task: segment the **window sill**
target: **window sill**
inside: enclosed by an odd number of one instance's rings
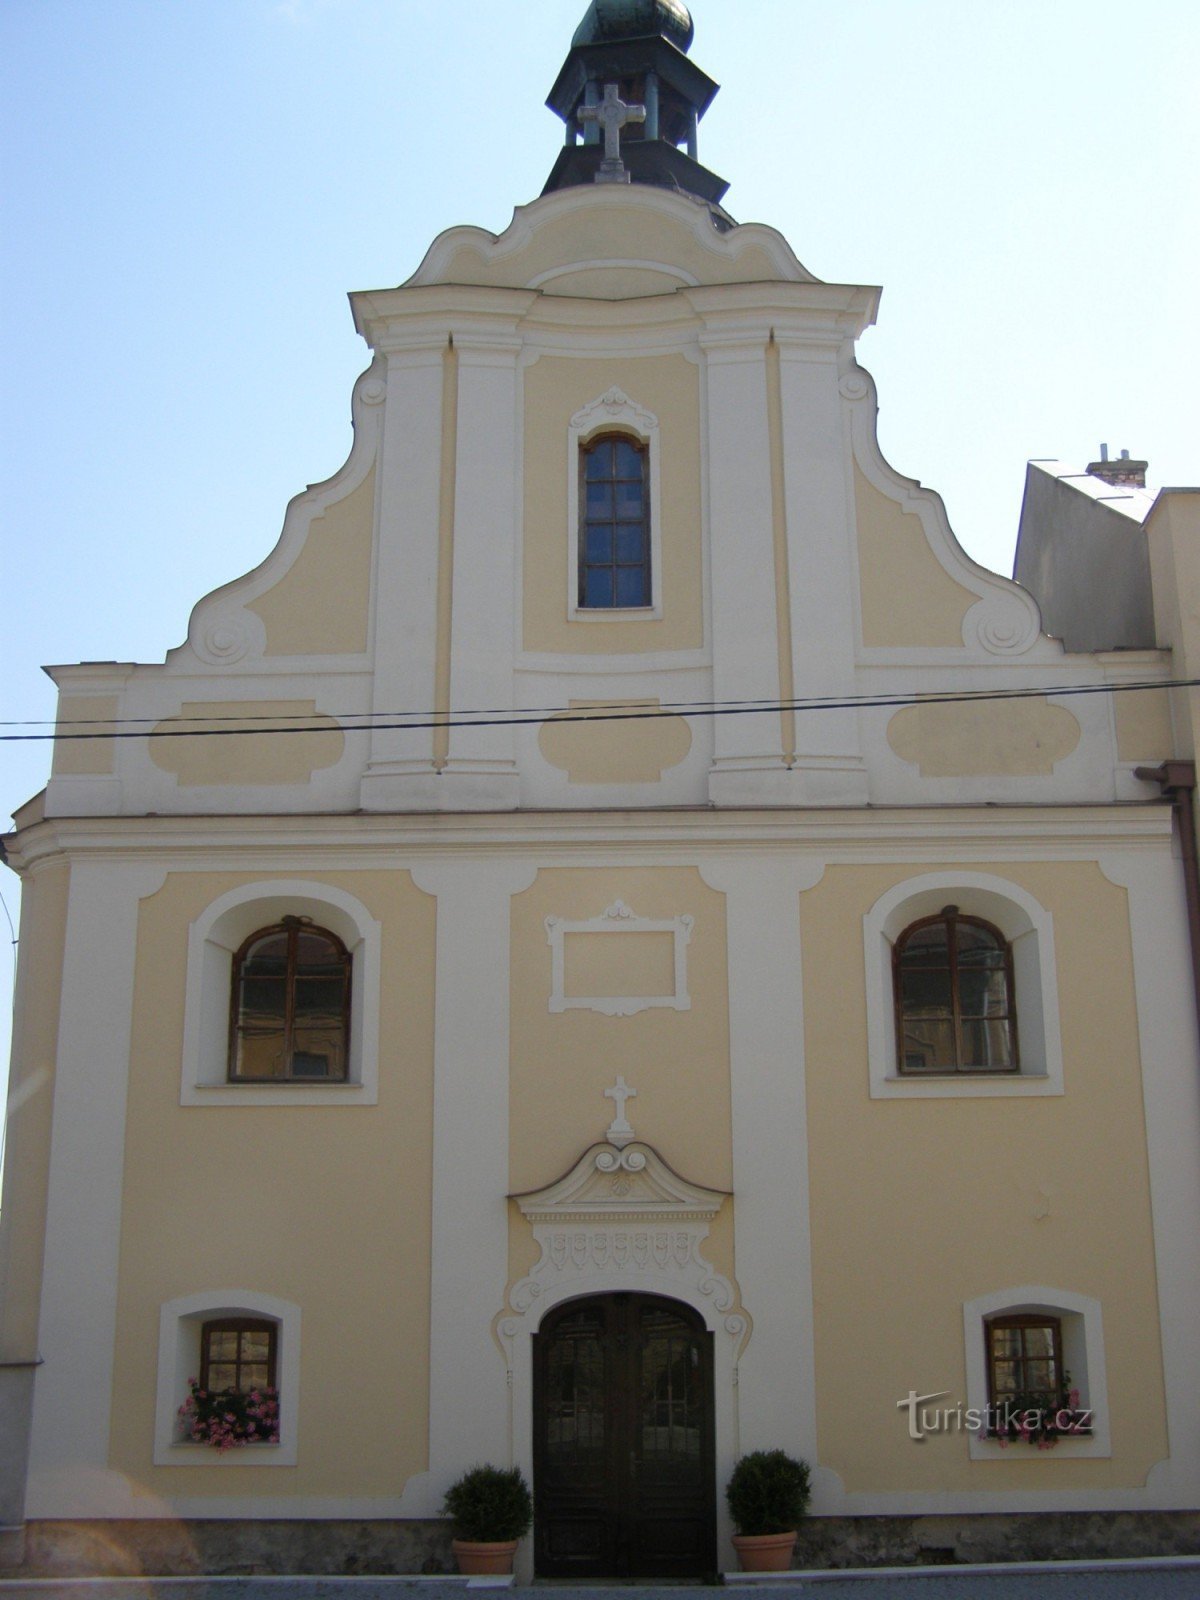
[[[662,614],[660,605],[651,605],[640,607],[572,607],[569,613],[569,621],[596,622],[642,621],[659,620]]]
[[[992,1435],[981,1437],[975,1434],[970,1435],[969,1455],[972,1461],[989,1461],[1020,1462],[1028,1458],[1040,1463],[1056,1458],[1064,1460],[1087,1458],[1110,1458],[1111,1450],[1105,1442],[1090,1431],[1061,1437],[1050,1447],[1043,1449],[1019,1439],[1004,1444]]]
[[[872,1077],[871,1098],[964,1098],[1061,1095],[1064,1090],[1047,1072],[1026,1071],[1018,1073],[995,1073],[903,1074],[892,1072]]]
[[[172,1441],[165,1452],[156,1451],[155,1465],[179,1468],[217,1468],[223,1470],[235,1467],[274,1468],[296,1466],[296,1451],[294,1443],[281,1442],[253,1441],[220,1452],[211,1445],[188,1441]]]
[[[358,1105],[373,1105],[377,1103],[377,1089],[358,1082],[309,1080],[243,1081],[191,1084],[180,1103],[189,1106],[203,1106]]]

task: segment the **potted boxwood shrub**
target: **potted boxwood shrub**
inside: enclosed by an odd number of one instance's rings
[[[781,1571],[790,1569],[800,1521],[807,1511],[810,1494],[810,1471],[808,1465],[778,1449],[753,1451],[738,1460],[726,1489],[726,1497],[737,1532],[733,1539],[743,1571]]]
[[[478,1465],[469,1470],[448,1489],[442,1510],[453,1520],[455,1536],[451,1544],[461,1573],[468,1575],[510,1573],[517,1543],[530,1529],[533,1512],[532,1496],[519,1467],[504,1469],[489,1465]]]

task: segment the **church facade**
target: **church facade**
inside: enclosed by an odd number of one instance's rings
[[[1186,892],[1173,816],[1148,770],[1192,753],[1175,647],[1071,651],[1045,634],[1031,594],[966,557],[935,494],[890,468],[876,442],[874,384],[854,356],[879,291],[817,280],[771,227],[735,224],[697,153],[697,123],[717,88],[692,62],[683,6],[595,2],[550,96],[569,134],[546,190],[500,234],[452,228],[402,286],[351,297],[371,362],[353,389],[354,447],[340,472],[291,501],[279,543],[260,567],[202,600],[166,663],[55,667],[60,713],[61,739],[47,790],[19,812],[4,851],[24,882],[21,970],[0,1271],[0,1515],[14,1561],[25,1529],[156,1524],[429,1524],[450,1481],[478,1459],[523,1467],[538,1504],[521,1571],[544,1576],[701,1575],[733,1565],[722,1487],[741,1453],[780,1446],[812,1465],[814,1527],[875,1529],[893,1557],[926,1517],[961,1551],[987,1551],[996,1514],[1053,1514],[1057,1540],[1075,1513],[1185,1514],[1199,1506],[1200,1090]],[[274,1390],[278,1413],[225,1449],[197,1418],[195,1393]],[[1003,1420],[1014,1399],[1062,1421],[1028,1439]],[[1104,1551],[1094,1518],[1078,1551]]]

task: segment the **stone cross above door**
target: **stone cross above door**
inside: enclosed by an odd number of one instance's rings
[[[616,1114],[606,1133],[607,1141],[618,1148],[623,1148],[635,1138],[634,1131],[626,1116],[625,1108],[627,1100],[637,1096],[637,1091],[627,1086],[623,1077],[619,1075],[615,1085],[604,1091],[605,1097],[613,1100],[616,1108]]]

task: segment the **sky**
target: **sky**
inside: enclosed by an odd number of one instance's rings
[[[52,718],[53,690],[40,665],[81,660],[157,661],[182,640],[194,601],[259,562],[276,541],[289,497],[335,472],[350,448],[349,394],[368,353],[352,328],[345,292],[402,283],[442,229],[465,222],[502,232],[515,206],[537,198],[562,141],[562,125],[543,105],[587,0],[0,0],[0,501],[3,721]],[[1055,456],[1084,465],[1106,444],[1150,459],[1149,486],[1200,484],[1194,380],[1199,352],[1194,301],[1200,245],[1196,114],[1200,26],[1191,0],[695,0],[692,59],[723,86],[700,129],[700,160],[731,182],[725,204],[737,219],[775,225],[819,279],[884,285],[879,324],[860,341],[859,358],[878,379],[882,451],[898,470],[939,490],[963,547],[993,570],[1010,571],[1027,458]],[[44,785],[48,745],[0,742],[0,810],[4,817]],[[13,910],[19,886],[5,871],[0,888]]]

